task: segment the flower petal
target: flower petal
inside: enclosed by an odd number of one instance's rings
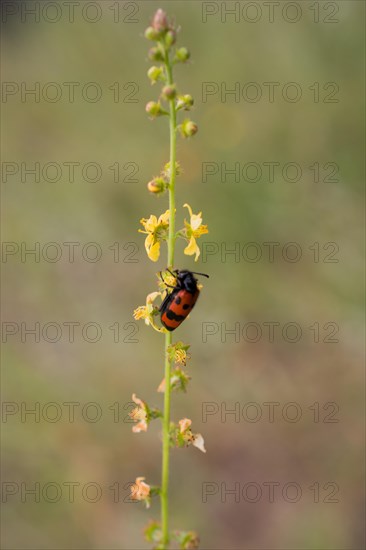
[[[190,217],[192,217],[193,216],[192,209],[189,204],[185,203],[183,206],[183,207],[187,207],[189,211]]]
[[[146,302],[146,304],[152,304],[155,300],[160,294],[160,292],[156,291],[147,295]]]
[[[147,430],[147,423],[144,421],[140,421],[140,422],[132,427],[132,432],[135,433],[139,433],[142,431],[146,432]]]
[[[194,446],[198,448],[201,452],[206,453],[206,449],[205,449],[203,436],[200,434],[195,434],[194,437],[192,444]]]
[[[151,215],[149,219],[145,220],[144,219],[145,223],[143,224],[147,232],[153,232],[158,224],[158,221],[156,216],[155,215]]]
[[[202,223],[202,214],[200,211],[200,213],[196,215],[194,214],[191,216],[190,223],[193,230],[194,231],[198,229]]]
[[[138,477],[135,481],[131,488],[131,498],[135,500],[144,500],[148,498],[150,494],[150,486],[146,483],[144,482],[145,478],[146,477]]]
[[[155,262],[159,259],[160,253],[160,242],[156,242],[147,252],[149,259],[150,259]]]
[[[135,393],[132,394],[132,399],[134,403],[138,405],[139,407],[144,408],[145,408],[145,404],[142,400],[137,397]]]
[[[187,431],[190,427],[192,423],[192,421],[191,420],[187,418],[184,418],[179,421],[180,433],[183,433]]]
[[[151,248],[152,247],[154,242],[154,235],[149,233],[146,238],[145,241],[145,250],[148,255]]]
[[[158,222],[159,225],[164,224],[168,224],[169,222],[170,214],[170,210],[166,210],[166,212],[160,215]]]
[[[188,245],[184,250],[184,254],[188,255],[192,255],[196,254],[196,257],[198,257],[200,253],[199,248],[194,237],[192,236]]]

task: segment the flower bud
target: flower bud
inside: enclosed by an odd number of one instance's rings
[[[164,168],[161,173],[164,178],[169,181],[171,179],[171,175],[170,162],[169,162],[165,164]],[[175,166],[175,175],[178,176],[181,174],[181,167],[179,163],[179,162],[176,161]]]
[[[156,178],[155,178],[149,182],[148,181],[147,187],[150,192],[156,194],[160,194],[164,192],[166,188],[166,184],[163,178],[159,177],[158,177]]]
[[[156,29],[151,26],[149,26],[145,31],[145,38],[149,40],[156,41],[160,38],[160,34]]]
[[[190,57],[190,53],[187,48],[183,47],[180,47],[176,52],[175,57],[175,61],[182,62],[186,62]]]
[[[160,103],[158,102],[151,101],[147,103],[146,108],[145,108],[147,113],[153,118],[161,115],[166,114],[166,111],[162,109]]]
[[[197,133],[198,129],[198,128],[197,124],[192,121],[188,119],[187,119],[181,124],[180,129],[181,134],[184,138],[191,137]]]
[[[193,105],[194,101],[191,95],[187,94],[182,96],[178,96],[176,107],[179,111],[179,109],[190,110],[190,109]]]
[[[153,61],[164,61],[164,57],[162,52],[159,47],[154,47],[149,50],[148,55],[149,59]]]
[[[147,73],[148,78],[150,79],[152,84],[154,84],[159,80],[163,78],[163,71],[162,67],[158,67],[154,66],[150,68]]]
[[[170,29],[166,34],[165,38],[165,42],[168,47],[171,47],[176,41],[176,33],[174,29]]]
[[[173,100],[176,96],[176,90],[175,85],[170,85],[168,86],[164,86],[162,90],[162,97],[167,100]]]
[[[168,29],[168,25],[167,14],[162,9],[158,9],[154,15],[153,17],[152,24],[153,29],[159,32],[160,33],[165,31]]]

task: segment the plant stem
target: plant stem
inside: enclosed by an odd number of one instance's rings
[[[165,382],[164,405],[163,430],[162,482],[161,487],[161,512],[162,540],[164,549],[169,547],[168,494],[169,479],[170,421],[170,411],[171,389],[170,385],[171,371],[171,363],[168,353],[168,348],[172,343],[172,332],[167,332],[165,336]],[[168,242],[168,268],[172,269],[174,265],[175,231],[175,190],[176,168],[176,112],[175,101],[174,99],[169,102],[170,109],[169,114],[170,138],[170,171],[169,194],[169,208],[170,212]],[[168,51],[165,51],[165,61],[167,80],[168,85],[173,85],[172,68]]]

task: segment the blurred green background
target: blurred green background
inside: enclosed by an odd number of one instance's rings
[[[3,549],[148,549],[141,532],[149,518],[159,519],[158,501],[149,510],[128,501],[128,483],[143,475],[150,484],[160,483],[160,425],[153,423],[146,434],[131,434],[131,424],[125,421],[132,393],[159,407],[163,398],[155,391],[162,378],[163,338],[140,322],[135,324],[131,313],[155,287],[155,273],[165,267],[165,250],[156,265],[146,258],[138,220],[167,209],[166,196],[158,200],[147,192],[146,184],[168,159],[167,120],[148,121],[144,103],[159,96],[146,77],[149,45],[142,34],[156,8],[164,7],[182,28],[178,42],[192,50],[192,62],[175,70],[178,89],[195,97],[193,117],[200,129],[192,141],[179,140],[178,155],[183,171],[177,183],[177,222],[183,223],[183,204],[189,201],[195,213],[201,210],[211,233],[200,240],[222,250],[257,242],[264,254],[256,263],[235,255],[202,254],[199,262],[184,256],[180,244],[175,266],[210,273],[194,313],[174,336],[191,344],[192,357],[188,370],[193,379],[187,395],[173,395],[173,418],[191,417],[194,430],[205,435],[207,455],[193,448],[172,451],[171,484],[171,527],[198,530],[204,549],[360,549],[363,545],[364,498],[363,483],[363,302],[364,58],[364,2],[298,2],[302,16],[293,24],[296,9],[281,1],[270,23],[267,4],[259,1],[258,22],[248,2],[100,2],[81,14],[86,2],[76,4],[74,22],[70,22],[65,2],[59,2],[62,18],[52,23],[59,12],[50,4],[37,21],[25,10],[38,3],[5,2],[2,44],[3,239],[8,255],[3,256],[3,397],[5,409],[2,425]],[[261,88],[264,97],[255,103],[218,93],[201,100],[204,81],[231,88],[255,81]],[[221,180],[220,163],[229,167],[257,162],[264,171],[258,182]],[[271,183],[264,168],[266,162],[297,163],[303,168],[299,182],[284,180],[280,167]],[[258,323],[263,332],[257,343],[223,334],[225,330],[251,322]],[[237,484],[257,483],[264,494],[255,502],[223,494]],[[63,168],[57,182],[52,170],[38,181],[23,170],[52,162]],[[51,322],[62,328],[61,338],[52,344],[56,327],[38,339],[25,332],[39,322],[41,329]],[[219,413],[236,406],[254,416],[253,402],[263,415],[255,422]],[[282,337],[281,328],[291,321],[302,327],[302,337],[295,344]],[[296,82],[303,92],[299,102],[284,101],[281,91],[287,82]],[[283,246],[296,241],[303,254],[297,263],[282,258]],[[96,243],[103,254],[98,262],[86,261],[80,252],[87,243]],[[97,83],[103,94],[96,103],[84,99],[81,90],[90,82]],[[43,246],[53,241],[63,253],[58,262],[42,258]],[[296,503],[281,494],[286,483],[297,483],[303,493]],[[294,423],[282,415],[289,402],[301,407],[300,419]],[[203,182],[202,162],[217,162],[218,172]],[[81,167],[91,162],[101,167],[101,178],[93,183],[93,168],[84,178]],[[21,86],[32,87],[40,85],[39,102],[30,95],[21,98]],[[95,503],[93,489],[83,499],[82,488],[92,482],[103,491]],[[333,88],[323,89],[329,81],[338,84],[337,102],[324,102]],[[208,401],[217,404],[218,412],[203,420],[202,409]],[[102,334],[94,344],[93,326],[85,337],[81,327],[96,322]],[[280,242],[272,263],[263,242]],[[268,339],[267,322],[281,323],[272,343]],[[203,340],[204,323],[216,323],[217,333]],[[21,255],[22,247],[34,248],[40,242],[40,257]],[[201,492],[208,481],[219,491],[205,500]],[[273,103],[264,82],[279,82]],[[69,262],[66,243],[75,242],[75,262]],[[54,91],[52,81],[63,90],[59,101],[49,101]],[[40,499],[21,492],[40,484]],[[76,322],[74,342],[70,343],[66,323]],[[66,403],[76,402],[74,422],[70,422]],[[74,103],[69,101],[67,83],[76,82]],[[276,402],[274,421],[269,422],[267,402]],[[77,162],[73,183],[64,163]],[[325,163],[335,163],[339,169],[333,182],[326,181],[333,168]],[[310,165],[320,163],[320,182],[316,182]],[[268,497],[268,482],[277,484],[273,503]],[[39,406],[40,419],[20,411]],[[240,7],[238,22],[223,10]],[[74,503],[69,502],[69,482],[76,483]],[[314,243],[319,243],[320,259],[314,262]],[[319,82],[319,102],[314,101],[315,82]],[[314,338],[314,323],[319,323],[319,343]],[[110,167],[119,164],[118,182]],[[336,262],[324,261],[334,249]],[[121,489],[116,503],[112,487]],[[314,497],[314,484],[319,484],[319,498]],[[217,11],[204,22],[206,10]],[[45,247],[50,259],[57,249]],[[61,409],[61,419],[49,421]],[[114,102],[117,82],[121,94]],[[102,417],[90,422],[98,410]],[[114,261],[116,246],[121,256]]]

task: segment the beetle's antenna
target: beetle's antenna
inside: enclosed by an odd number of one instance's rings
[[[204,276],[207,278],[209,278],[209,275],[203,273],[193,272],[192,273],[197,275]]]

